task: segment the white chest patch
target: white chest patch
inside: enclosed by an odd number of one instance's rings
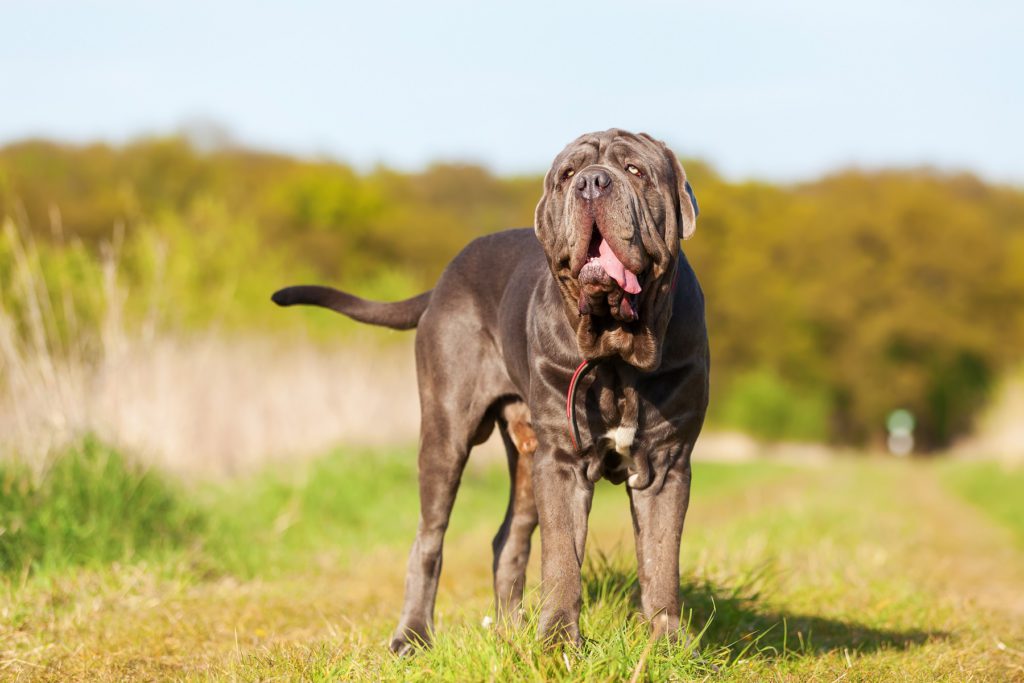
[[[630,458],[630,450],[635,438],[637,428],[620,426],[609,431],[606,436],[614,445],[614,450],[624,458]]]

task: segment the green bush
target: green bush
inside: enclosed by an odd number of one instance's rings
[[[743,431],[757,437],[772,440],[785,440],[820,441],[827,437],[828,419],[830,408],[828,397],[819,390],[799,390],[785,382],[774,372],[763,370],[743,374],[734,381],[720,400],[712,403],[712,420],[723,426]]]
[[[0,462],[0,573],[38,572],[70,566],[99,564],[154,556],[185,547],[200,537],[205,519],[165,477],[132,464],[115,450],[102,445],[93,438],[87,438],[52,461],[44,472],[36,474],[16,462]]]

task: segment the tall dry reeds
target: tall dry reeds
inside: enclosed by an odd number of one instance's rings
[[[41,467],[50,455],[87,433],[130,450],[145,461],[182,474],[202,476],[245,471],[269,460],[317,453],[336,444],[408,443],[415,440],[419,422],[411,343],[379,344],[380,337],[354,338],[334,348],[302,338],[267,338],[255,334],[167,330],[157,304],[140,320],[129,320],[124,306],[133,295],[119,277],[119,233],[102,249],[100,313],[94,325],[81,323],[71,288],[77,285],[58,276],[56,288],[45,276],[39,248],[10,221],[2,227],[10,292],[0,291],[0,456],[16,458]]]

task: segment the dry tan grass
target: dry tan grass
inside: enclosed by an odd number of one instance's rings
[[[0,448],[7,453],[48,454],[88,431],[109,443],[125,447],[151,463],[180,474],[204,476],[248,471],[270,460],[318,453],[335,444],[376,444],[415,441],[419,420],[411,344],[392,345],[379,350],[353,342],[341,348],[328,348],[306,341],[280,341],[252,337],[230,338],[211,333],[189,337],[126,337],[93,360],[63,359],[28,353],[7,342],[1,344],[6,367],[13,369],[0,389]]]
[[[415,441],[419,422],[411,335],[369,332],[334,346],[294,337],[290,339],[206,332],[185,335],[167,332],[162,326],[158,309],[133,324],[125,318],[125,304],[129,295],[118,279],[117,240],[103,252],[103,313],[98,329],[79,329],[66,292],[47,290],[36,250],[8,221],[4,226],[6,243],[12,246],[14,291],[7,293],[22,305],[20,317],[4,308],[0,297],[0,457],[18,456],[37,467],[67,443],[90,431],[111,444],[124,446],[148,462],[181,474],[202,476],[247,471],[271,459],[316,454],[335,444],[376,444]],[[58,321],[71,330],[69,343],[62,343]]]
[[[91,394],[90,426],[103,440],[148,454],[152,461],[172,471],[191,474],[216,474],[248,471],[272,458],[288,458],[318,453],[335,444],[373,444],[415,441],[419,420],[411,347],[405,346],[374,351],[355,344],[334,350],[306,342],[284,342],[253,338],[232,339],[205,335],[188,339],[160,339],[151,344],[133,344],[97,369]]]

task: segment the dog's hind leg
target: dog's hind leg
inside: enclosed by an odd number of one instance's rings
[[[408,654],[414,646],[428,645],[432,640],[434,607],[442,562],[443,540],[469,450],[469,443],[455,443],[424,422],[419,458],[420,517],[416,535],[408,562],[405,586],[405,598],[400,621],[390,644],[390,649],[397,654]]]
[[[400,654],[408,653],[414,646],[430,644],[433,633],[433,615],[442,561],[443,541],[462,474],[470,449],[493,428],[495,417],[492,407],[502,393],[508,393],[496,374],[500,367],[492,358],[487,347],[470,348],[456,337],[437,332],[435,321],[426,316],[421,324],[416,347],[421,410],[421,436],[418,462],[419,476],[420,518],[415,540],[408,561],[403,609],[399,623],[390,644],[391,650]],[[471,366],[475,372],[459,374],[452,369]]]
[[[499,427],[507,452],[511,482],[509,503],[504,520],[492,543],[494,554],[493,566],[496,607],[499,625],[519,623],[527,568],[531,546],[531,538],[538,522],[537,511],[533,496],[532,479],[533,456],[537,446],[536,436],[529,421],[529,411],[522,401],[504,404],[500,414]]]

